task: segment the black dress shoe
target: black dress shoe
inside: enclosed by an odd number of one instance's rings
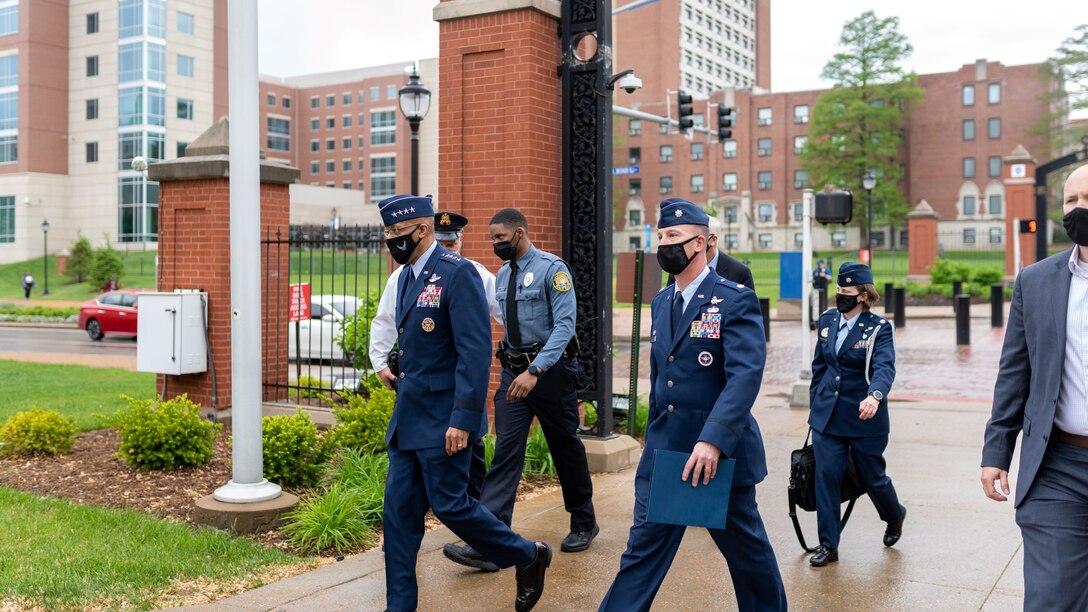
[[[561,552],[579,552],[587,550],[593,540],[599,533],[599,525],[595,523],[590,531],[571,531],[561,543]]]
[[[838,562],[838,554],[837,549],[833,549],[821,545],[809,560],[811,565],[815,567],[825,567],[829,562]]]
[[[898,542],[902,534],[902,528],[906,515],[907,511],[905,507],[902,507],[902,515],[898,522],[894,524],[889,524],[883,537],[883,542],[886,547],[892,547]]]
[[[526,612],[532,609],[538,602],[543,592],[546,571],[552,558],[552,551],[550,545],[542,542],[535,542],[536,554],[534,559],[529,565],[517,568],[516,577],[517,590],[515,608],[516,612]]]
[[[475,568],[487,572],[498,572],[500,569],[496,564],[486,559],[478,552],[469,545],[461,546],[451,544],[446,544],[443,548],[443,553],[448,559],[465,566]]]

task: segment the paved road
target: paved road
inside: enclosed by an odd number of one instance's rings
[[[76,355],[122,356],[136,358],[136,342],[134,338],[115,336],[108,336],[97,342],[91,340],[83,330],[56,328],[3,326],[0,330],[0,353],[42,353]]]

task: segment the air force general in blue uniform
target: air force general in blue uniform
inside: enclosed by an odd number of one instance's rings
[[[397,290],[396,324],[400,352],[396,403],[386,436],[390,463],[386,487],[383,519],[388,610],[409,611],[417,609],[416,557],[424,532],[424,517],[429,508],[447,527],[501,567],[518,566],[516,610],[530,610],[539,599],[551,553],[550,547],[519,536],[467,493],[471,445],[487,431],[487,417],[485,404],[491,361],[491,329],[482,282],[473,264],[435,243],[431,197],[396,196],[379,203],[391,256],[404,267]]]
[[[836,307],[825,311],[817,322],[818,338],[812,365],[809,424],[812,428],[816,467],[817,516],[820,546],[809,562],[818,567],[837,560],[840,529],[841,485],[851,456],[860,482],[874,504],[881,519],[889,525],[884,536],[885,546],[892,546],[899,540],[906,511],[900,504],[891,480],[886,474],[883,453],[888,443],[890,426],[887,396],[895,376],[895,355],[892,325],[869,310],[877,297],[870,268],[862,264],[847,262],[839,268]]]
[[[695,466],[689,478],[702,478],[699,466],[713,474],[719,457],[736,460],[725,530],[710,529],[709,534],[727,561],[740,610],[786,610],[786,598],[778,566],[756,504],[755,487],[767,474],[764,448],[758,424],[750,413],[760,387],[765,361],[765,336],[755,291],[720,277],[707,267],[705,252],[709,218],[699,207],[683,199],[667,199],[660,204],[658,258],[666,272],[676,275],[676,281],[657,294],[652,303],[651,360],[651,390],[645,448],[636,473],[634,521],[616,578],[599,610],[625,612],[649,610],[674,558],[686,527],[647,522],[647,507],[654,452],[659,449],[692,453],[688,466]]]

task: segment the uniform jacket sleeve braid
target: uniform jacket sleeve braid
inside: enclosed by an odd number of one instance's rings
[[[894,336],[890,323],[886,322],[884,324],[876,325],[867,348],[865,370],[865,376],[869,395],[876,391],[880,391],[884,397],[882,404],[886,404],[888,395],[895,376],[895,359]]]

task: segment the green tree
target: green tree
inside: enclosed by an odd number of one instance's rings
[[[88,239],[79,233],[78,238],[71,248],[70,255],[66,267],[66,275],[76,283],[81,283],[85,281],[89,275],[92,269],[94,261],[94,251]]]
[[[105,246],[96,250],[92,269],[90,274],[89,283],[92,288],[99,289],[105,286],[112,277],[116,277],[119,283],[124,270],[124,265],[116,251],[111,247],[108,235],[105,235]]]
[[[1041,102],[1047,106],[1048,111],[1042,115],[1031,133],[1046,136],[1049,156],[1059,156],[1066,147],[1079,145],[1080,138],[1086,134],[1085,128],[1069,126],[1067,122],[1069,112],[1088,109],[1088,24],[1083,24],[1074,28],[1074,34],[1064,40],[1054,53],[1040,68],[1040,77],[1043,82],[1045,92],[1041,97]]]
[[[877,185],[873,192],[874,223],[900,223],[909,209],[903,190],[900,166],[902,138],[900,131],[911,104],[920,99],[923,92],[914,73],[905,72],[899,65],[913,50],[906,37],[898,31],[898,17],[879,18],[870,10],[845,24],[840,39],[841,50],[824,67],[821,77],[834,83],[833,88],[818,99],[814,106],[808,140],[801,155],[813,184],[820,187],[831,184],[847,188],[855,194],[863,194],[862,177],[870,169],[877,175]],[[854,216],[859,222],[866,218],[864,214]]]

